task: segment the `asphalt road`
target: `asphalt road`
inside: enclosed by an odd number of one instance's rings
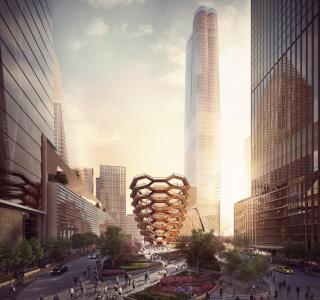
[[[30,284],[23,290],[18,294],[17,300],[34,300],[39,299],[42,294],[46,299],[52,299],[53,295],[57,292],[61,299],[66,299],[71,297],[65,298],[65,297],[69,292],[74,285],[73,278],[74,274],[78,274],[83,272],[87,265],[91,265],[91,273],[88,279],[84,282],[86,286],[87,285],[93,284],[94,280],[93,267],[96,265],[95,260],[90,260],[86,257],[82,257],[69,262],[68,264],[70,267],[69,271],[61,275],[54,276],[49,273],[43,275]],[[60,296],[60,295],[64,297],[62,298]]]
[[[56,292],[61,300],[65,300],[70,299],[70,290],[73,286],[75,289],[76,299],[94,299],[97,295],[94,291],[94,286],[95,278],[92,270],[95,265],[95,260],[90,260],[86,257],[82,257],[68,263],[70,270],[62,275],[54,276],[49,273],[40,277],[30,284],[17,295],[17,300],[35,300],[40,299],[41,294],[47,300],[51,300]],[[144,277],[144,272],[138,274],[133,276],[136,282],[136,291],[143,290],[148,286],[153,285],[164,276],[156,271],[149,274],[151,279],[145,282]],[[85,295],[81,295],[79,283],[75,288],[73,281],[74,274],[81,274],[88,264],[91,266],[91,273],[87,280],[83,281],[83,284],[86,291]],[[104,287],[107,283],[109,291],[112,295],[111,289],[115,284],[115,279],[114,278],[101,283],[99,287],[102,293]],[[124,278],[120,276],[120,284],[122,287],[125,295],[133,291],[131,286],[127,287],[125,285]],[[176,265],[170,265],[167,267],[168,275],[176,273]]]

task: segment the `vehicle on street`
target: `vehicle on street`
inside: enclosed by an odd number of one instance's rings
[[[52,275],[60,275],[68,271],[69,270],[69,266],[68,265],[60,264],[56,266],[51,272]]]
[[[275,266],[271,269],[274,271],[285,274],[293,274],[294,272],[294,270],[286,266]]]
[[[98,255],[95,253],[91,253],[93,254],[89,254],[88,257],[90,259],[98,259]]]

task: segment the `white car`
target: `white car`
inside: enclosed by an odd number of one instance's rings
[[[98,257],[96,253],[94,253],[87,256],[89,257],[87,258],[92,259],[97,259]]]

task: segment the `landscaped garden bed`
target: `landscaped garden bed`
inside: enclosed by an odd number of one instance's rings
[[[211,275],[200,274],[188,272],[182,272],[181,274],[163,277],[159,283],[154,286],[147,289],[141,292],[138,292],[129,296],[135,299],[142,300],[146,299],[153,300],[170,299],[174,300],[187,299],[192,295],[199,296],[204,295],[209,292],[213,290],[217,287],[218,282],[217,278]]]
[[[139,255],[135,257],[134,256],[133,261],[121,264],[115,268],[112,268],[110,262],[108,261],[105,262],[104,267],[102,273],[103,276],[115,276],[120,275],[118,276],[124,275],[128,272],[130,272],[140,270],[148,269],[161,266],[161,263],[148,260],[143,255]]]

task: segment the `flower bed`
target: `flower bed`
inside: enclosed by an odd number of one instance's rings
[[[140,292],[133,295],[134,298],[139,300],[148,299],[152,300],[161,299],[167,299],[165,298],[161,298],[163,295],[180,297],[176,299],[188,299],[190,295],[194,295],[198,296],[206,294],[212,290],[217,287],[217,280],[213,278],[209,275],[202,275],[194,273],[189,273],[185,275],[177,275],[169,276],[162,278],[160,282],[154,286],[149,288],[145,290],[143,295],[148,294],[150,298],[141,298]]]

